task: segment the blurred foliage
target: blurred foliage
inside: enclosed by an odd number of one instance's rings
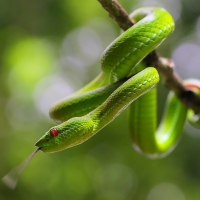
[[[103,51],[106,47],[120,32],[117,26],[108,16],[97,1],[87,0],[83,1],[77,0],[60,0],[56,1],[50,0],[36,1],[14,0],[0,0],[0,83],[1,87],[0,104],[0,158],[1,162],[0,171],[0,177],[4,176],[8,171],[26,158],[34,149],[34,142],[55,123],[49,119],[48,110],[51,104],[78,89],[98,74],[100,70],[100,58]],[[16,189],[12,191],[0,182],[0,199],[50,199],[68,199],[73,200],[80,199],[111,200],[109,199],[122,200],[127,199],[148,200],[183,200],[187,199],[198,200],[200,196],[199,188],[200,184],[200,131],[186,125],[182,138],[178,146],[168,157],[158,160],[150,160],[139,154],[133,150],[128,133],[128,111],[125,111],[122,115],[87,142],[71,149],[54,154],[38,153],[21,176]],[[199,56],[200,50],[200,0],[171,0],[167,1],[161,0],[124,0],[120,2],[129,12],[144,5],[156,5],[168,9],[172,14],[176,22],[176,30],[158,50],[162,55],[172,57],[177,65],[176,70],[184,78],[196,77],[200,79],[200,60]],[[159,88],[159,119],[163,109],[167,91],[161,84]]]

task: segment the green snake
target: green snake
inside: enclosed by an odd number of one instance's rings
[[[157,129],[156,102],[156,89],[154,88],[159,81],[159,76],[157,70],[152,67],[141,67],[140,62],[152,51],[161,44],[174,29],[174,22],[172,17],[165,9],[156,7],[145,7],[137,10],[131,14],[132,19],[137,23],[123,33],[108,46],[104,52],[101,60],[102,72],[91,82],[73,95],[55,104],[50,110],[50,117],[61,124],[53,127],[48,131],[37,141],[36,145],[40,151],[52,153],[66,149],[80,144],[87,140],[116,118],[124,110],[129,106],[130,108],[130,129],[132,142],[136,150],[151,158],[163,157],[173,150],[180,138],[187,115],[188,108],[171,92],[168,97],[163,117]],[[190,81],[185,84],[199,94],[200,88],[199,82]],[[194,123],[193,116],[195,114],[190,111],[189,117],[191,123]],[[141,72],[139,68],[142,68]]]

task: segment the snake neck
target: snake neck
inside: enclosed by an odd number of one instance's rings
[[[141,72],[136,75],[132,77],[118,88],[108,97],[106,101],[90,113],[88,114],[94,122],[94,132],[96,132],[103,128],[105,126],[112,121],[124,110],[136,99],[142,95],[147,92],[158,83],[159,79],[159,76],[157,72],[154,68],[147,68]]]

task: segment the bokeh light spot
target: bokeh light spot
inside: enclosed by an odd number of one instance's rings
[[[11,68],[9,83],[10,88],[15,94],[14,90],[18,89],[27,93],[31,92],[35,86],[35,85],[39,80],[45,76],[50,73],[54,57],[51,48],[50,44],[46,41],[38,38],[24,38],[13,44],[8,49],[5,55],[5,61],[7,65]]]
[[[163,183],[156,186],[150,191],[148,195],[147,200],[185,200],[185,196],[182,190],[176,185],[169,183]]]
[[[192,43],[186,42],[188,43],[183,43],[176,48],[173,53],[172,58],[173,60],[176,64],[177,68],[176,68],[181,77],[185,78],[189,78],[191,77],[196,78],[200,78],[200,70],[199,65],[200,67],[200,61],[199,57],[200,53],[200,45]]]

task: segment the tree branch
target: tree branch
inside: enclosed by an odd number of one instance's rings
[[[153,66],[158,70],[159,74],[163,77],[164,81],[164,83],[169,89],[174,91],[178,98],[188,107],[194,110],[196,114],[200,112],[200,97],[193,92],[193,91],[188,88],[184,86],[183,82],[177,73],[175,73],[173,69],[175,65],[173,61],[170,59],[164,58],[159,56],[156,52],[157,51],[152,51],[144,60],[147,66]],[[104,9],[108,12],[110,17],[118,24],[121,29],[126,30],[132,26],[134,25],[134,23],[127,13],[123,8],[117,1],[118,0],[98,0],[101,4]]]
[[[115,21],[116,21],[119,26],[122,30],[126,30],[136,23],[130,18],[128,14],[118,2],[114,0],[98,0],[101,4],[104,9],[108,11],[109,17],[110,17]]]

